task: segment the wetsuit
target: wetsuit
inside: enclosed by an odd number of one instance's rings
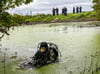
[[[42,52],[39,50],[37,52],[34,56],[34,66],[39,65],[41,66],[55,61],[58,59],[58,50],[57,52],[56,48],[52,47],[48,47],[46,43],[42,44],[41,44],[39,49],[42,47],[46,49],[44,50],[46,51]],[[52,43],[52,45],[53,45],[53,44]]]

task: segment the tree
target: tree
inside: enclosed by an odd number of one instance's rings
[[[97,20],[100,20],[100,0],[93,0],[94,6],[93,6],[95,13],[96,11],[96,16]]]
[[[9,9],[10,8],[16,8],[14,7],[19,6],[23,4],[27,4],[33,1],[31,0],[0,0],[0,13],[3,13],[4,11]]]
[[[3,12],[1,18],[2,24],[3,26],[7,26],[12,23],[11,16],[8,12]]]
[[[11,25],[14,21],[11,21],[14,19],[12,15],[11,15],[7,12],[5,11],[8,10],[10,8],[16,8],[14,7],[19,6],[23,4],[27,4],[33,1],[34,0],[0,0],[0,25],[3,26],[7,26]],[[17,19],[16,18],[16,20],[17,20]]]

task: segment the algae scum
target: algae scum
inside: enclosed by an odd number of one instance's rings
[[[7,32],[11,34],[9,36],[5,35],[4,36],[1,40],[0,43],[0,74],[100,74],[100,27],[78,27],[77,24],[79,25],[84,24],[83,22],[81,23],[72,23],[69,25],[68,25],[65,23],[61,25],[51,26],[50,24],[38,25],[22,26],[18,27],[14,27],[14,31],[11,27],[10,30]],[[18,64],[19,64],[24,61],[28,58],[34,55],[37,50],[37,46],[40,41],[46,41],[55,43],[58,45],[60,52],[61,50],[62,57],[59,59],[62,60],[58,63],[50,64],[46,66],[40,68],[34,69],[22,69],[18,68]],[[1,33],[0,33],[1,36],[3,34]]]

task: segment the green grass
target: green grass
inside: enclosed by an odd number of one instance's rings
[[[74,20],[82,20],[91,19],[95,19],[96,14],[95,13],[94,11],[88,11],[90,12],[86,12],[78,13],[79,14],[68,13],[68,16],[63,16],[62,14],[54,16],[53,16],[49,14],[47,15],[43,14],[31,16],[29,17],[28,15],[27,18],[24,20],[26,21],[39,22],[50,22],[55,20],[56,19],[59,21]]]
[[[0,27],[5,26],[15,26],[20,25],[25,22],[38,22],[36,23],[43,22],[50,22],[48,23],[53,22],[68,21],[78,21],[76,20],[80,21],[81,19],[81,21],[88,20],[96,20],[95,16],[96,18],[96,12],[94,11],[87,11],[89,12],[84,12],[76,14],[70,13],[68,13],[68,16],[65,16],[61,14],[54,16],[53,16],[50,14],[42,14],[30,16],[28,15],[24,16],[15,14],[16,15],[10,15],[9,13],[5,12],[4,14],[0,15]],[[6,18],[4,17],[7,16]]]

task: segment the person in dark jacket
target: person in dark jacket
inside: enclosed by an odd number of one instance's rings
[[[53,8],[52,11],[52,15],[55,16],[56,12],[55,13],[55,8]]]
[[[64,15],[67,16],[67,9],[68,8],[64,7]]]
[[[80,5],[79,10],[80,14],[82,11],[82,7]]]
[[[62,15],[67,16],[67,8],[65,7],[63,8],[62,9]]]
[[[79,13],[79,7],[77,5],[76,9],[76,13]]]
[[[56,10],[56,15],[59,15],[59,9],[58,8],[54,9]]]
[[[64,8],[62,8],[62,15],[64,15]]]
[[[73,15],[75,12],[75,7],[73,7]]]

